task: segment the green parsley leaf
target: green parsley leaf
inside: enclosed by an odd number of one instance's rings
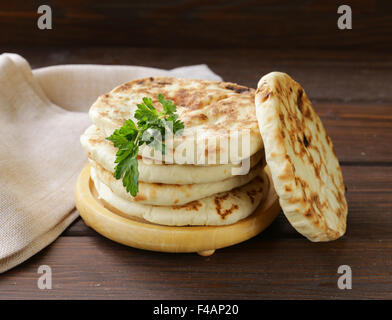
[[[162,112],[158,112],[153,105],[151,98],[143,97],[143,103],[138,104],[134,116],[137,121],[136,125],[131,119],[126,120],[121,128],[114,131],[112,135],[105,139],[111,141],[118,150],[116,154],[114,176],[117,180],[122,179],[123,185],[130,194],[135,197],[138,192],[138,179],[139,177],[137,157],[140,145],[146,144],[164,154],[166,153],[166,147],[164,142],[166,130],[170,129],[175,134],[180,133],[184,128],[184,124],[180,121],[175,113],[177,108],[171,100],[166,100],[161,93],[156,97],[162,106]]]

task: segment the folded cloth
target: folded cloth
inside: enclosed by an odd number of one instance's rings
[[[90,124],[87,114],[88,109],[97,96],[124,82],[139,78],[151,76],[168,76],[218,80],[222,80],[206,66],[201,65],[177,68],[170,71],[152,68],[133,66],[70,65],[43,68],[32,71],[26,60],[15,54],[1,54],[0,59],[0,273],[5,271],[21,263],[51,243],[77,218],[78,214],[74,209],[73,190],[77,175],[87,162],[87,158],[80,145],[79,136]]]

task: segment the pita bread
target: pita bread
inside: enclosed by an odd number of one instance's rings
[[[185,205],[179,206],[161,206],[145,205],[128,201],[116,195],[103,183],[97,177],[93,169],[90,176],[94,183],[99,198],[108,204],[121,212],[121,214],[127,217],[143,219],[152,223],[170,226],[193,226],[197,225],[202,226],[225,225],[232,224],[247,217],[252,213],[265,197],[268,192],[269,181],[264,171],[260,171],[259,175],[249,183],[241,187],[222,193],[191,202]]]
[[[163,94],[165,98],[173,101],[177,106],[177,111],[180,120],[184,121],[185,127],[182,136],[175,135],[173,145],[169,148],[168,157],[164,160],[169,163],[188,164],[211,164],[216,159],[221,164],[221,154],[229,157],[229,162],[234,163],[251,156],[262,148],[262,141],[259,131],[254,108],[254,89],[227,82],[170,78],[171,77],[150,77],[129,82],[119,86],[110,92],[99,97],[90,109],[89,114],[94,124],[104,132],[105,136],[111,135],[114,130],[120,128],[126,119],[136,120],[133,117],[138,104],[142,102],[142,97],[149,97],[153,99],[153,103],[157,110],[161,111],[162,107],[157,100],[157,94]],[[139,150],[139,154],[147,158],[157,159],[156,151],[144,144]],[[243,139],[249,143],[249,148],[242,144]],[[182,156],[185,152],[184,150],[188,150],[188,157]],[[236,140],[235,133],[239,133]]]
[[[228,191],[248,183],[257,176],[262,169],[262,165],[257,165],[246,175],[239,175],[222,181],[199,184],[187,184],[185,185],[173,184],[151,183],[139,182],[139,190],[136,197],[132,197],[123,186],[122,181],[114,178],[112,172],[106,170],[96,162],[90,160],[91,166],[91,170],[94,170],[97,178],[111,189],[113,193],[128,201],[146,204],[166,206],[171,205],[181,205],[218,193]]]
[[[264,144],[267,163],[271,171],[273,183],[280,200],[280,204],[287,218],[296,230],[312,241],[325,241],[337,239],[344,234],[346,229],[347,207],[345,196],[345,188],[339,163],[334,150],[332,142],[302,87],[285,73],[273,72],[261,78],[258,84],[255,100],[257,117]]]
[[[155,164],[152,160],[139,159],[138,163],[139,169],[139,180],[144,182],[153,183],[178,184],[195,184],[206,183],[225,180],[233,177],[232,170],[235,168],[240,168],[240,165],[229,164],[223,165],[210,165],[206,166],[188,165],[164,164]],[[82,145],[87,152],[89,159],[96,161],[107,171],[114,172],[116,154],[117,150],[111,141],[106,140],[103,132],[94,125],[91,125],[80,138]],[[264,167],[264,151],[259,151],[250,158],[249,167],[252,168],[261,161]]]

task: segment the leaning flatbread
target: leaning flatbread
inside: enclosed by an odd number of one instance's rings
[[[95,170],[95,174],[99,180],[105,184],[117,195],[128,201],[146,204],[166,206],[173,205],[182,205],[214,194],[231,190],[242,185],[246,184],[258,175],[263,168],[260,164],[251,169],[247,175],[239,175],[222,181],[198,184],[187,184],[185,185],[173,184],[151,183],[139,182],[139,190],[137,195],[133,197],[129,194],[123,186],[122,181],[115,179],[112,173],[106,170],[95,161],[90,160],[91,166],[91,170]]]
[[[219,165],[195,165],[159,164],[155,163],[149,159],[144,159],[138,158],[139,180],[144,182],[153,183],[178,184],[194,184],[214,182],[228,179],[233,177],[233,169],[240,170],[241,164],[237,165],[231,163]],[[80,138],[82,145],[86,151],[90,159],[96,161],[107,171],[114,172],[116,154],[117,150],[111,141],[106,140],[102,131],[94,125],[91,125]],[[248,158],[249,164],[247,168],[245,162],[242,164],[245,169],[252,168],[261,161],[263,165],[265,164],[264,153],[262,150]],[[247,174],[246,169],[243,174]]]
[[[91,177],[98,193],[98,197],[102,199],[111,206],[117,209],[125,216],[141,218],[150,222],[170,226],[218,225],[225,225],[232,224],[251,215],[256,208],[267,195],[269,183],[268,178],[263,171],[254,179],[249,183],[243,186],[230,191],[218,194],[180,206],[162,206],[144,205],[137,203],[128,201],[116,195],[103,183],[98,180],[94,170],[91,170]]]
[[[339,163],[334,151],[332,142],[302,87],[285,73],[274,72],[264,76],[259,81],[255,99],[257,117],[264,144],[267,163],[271,171],[273,183],[280,200],[280,204],[286,216],[295,229],[312,241],[325,241],[337,239],[344,234],[346,229],[347,207],[345,196],[345,188]]]
[[[120,128],[127,119],[134,120],[134,114],[143,97],[151,97],[155,107],[159,112],[162,108],[157,99],[157,95],[162,93],[165,98],[173,101],[177,106],[177,112],[180,120],[184,122],[185,128],[181,136],[176,135],[170,144],[164,160],[169,163],[186,164],[201,164],[222,163],[220,155],[229,156],[229,162],[234,163],[243,159],[248,158],[262,148],[262,142],[255,114],[254,101],[254,89],[227,82],[184,79],[165,77],[150,77],[129,82],[119,86],[110,92],[99,97],[90,109],[89,114],[94,124],[108,136],[116,129]],[[156,159],[160,154],[150,147],[144,145],[139,148],[139,154],[144,157]]]

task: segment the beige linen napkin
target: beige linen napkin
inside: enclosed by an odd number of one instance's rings
[[[181,77],[221,80],[207,66],[203,65],[177,68],[169,71],[145,67],[127,66],[75,65],[56,66],[38,69],[32,72],[28,63],[21,56],[14,54],[1,54],[0,59],[0,273],[5,271],[21,263],[54,241],[77,217],[77,213],[74,209],[73,190],[77,176],[87,161],[85,153],[80,147],[79,136],[90,123],[87,114],[88,109],[97,96],[124,82],[141,77],[165,75]]]

